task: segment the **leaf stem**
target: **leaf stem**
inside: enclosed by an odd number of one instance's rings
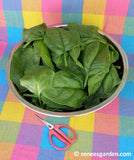
[[[33,94],[23,94],[23,96],[28,97],[38,98],[37,97],[37,96]]]
[[[88,78],[88,74],[86,74],[86,77],[84,83],[84,89],[86,86]]]
[[[64,62],[66,68],[67,66],[67,62],[66,57],[66,53],[64,53]]]
[[[40,94],[38,97],[39,101],[39,105],[41,106],[41,99]]]

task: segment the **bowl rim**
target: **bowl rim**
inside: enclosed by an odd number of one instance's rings
[[[123,88],[127,80],[128,74],[129,65],[127,56],[125,52],[120,46],[112,37],[105,33],[101,31],[98,31],[100,34],[104,36],[108,39],[117,47],[122,58],[123,64],[123,70],[124,68],[122,79],[120,84],[112,95],[102,102],[95,106],[88,109],[78,111],[68,112],[58,112],[50,111],[43,109],[40,108],[32,104],[23,98],[16,89],[13,83],[10,79],[10,68],[12,57],[14,52],[19,46],[22,42],[21,40],[12,50],[8,59],[6,67],[6,76],[9,88],[15,97],[23,104],[28,108],[38,113],[49,116],[58,117],[71,117],[83,115],[91,113],[96,111],[106,106],[114,100],[119,94]],[[57,25],[52,27],[62,27],[67,25],[65,24],[63,25]]]

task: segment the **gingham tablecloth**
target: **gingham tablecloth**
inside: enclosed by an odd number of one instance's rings
[[[124,160],[134,160],[134,0],[0,0],[0,160],[76,160]],[[41,23],[45,21],[48,26],[56,24],[65,24],[69,22],[75,22],[85,24],[90,24],[99,26],[99,29],[109,34],[118,41],[126,52],[129,60],[129,75],[125,86],[117,98],[110,104],[106,107],[93,113],[78,117],[64,118],[57,118],[46,116],[41,116],[45,119],[54,124],[66,124],[75,129],[78,137],[75,143],[66,151],[58,151],[51,146],[48,139],[48,129],[40,123],[34,115],[34,112],[28,109],[15,98],[9,89],[8,85],[7,85],[5,69],[8,58],[11,51],[18,41],[22,40],[22,30],[25,26],[27,28]],[[116,153],[116,156],[112,156],[100,157],[102,155],[90,156],[90,153],[101,153],[104,155],[104,153]],[[131,156],[127,156],[126,153],[131,153]],[[125,156],[120,156],[124,154]]]

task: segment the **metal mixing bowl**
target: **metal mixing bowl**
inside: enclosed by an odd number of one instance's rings
[[[123,64],[123,74],[122,79],[120,84],[112,95],[108,98],[99,104],[91,108],[83,110],[71,112],[56,112],[50,111],[43,109],[40,108],[32,104],[23,98],[18,92],[16,88],[10,79],[10,68],[12,57],[16,49],[20,44],[21,42],[18,43],[13,50],[12,50],[7,63],[6,72],[7,81],[10,89],[16,98],[27,107],[32,110],[33,110],[38,113],[40,113],[46,115],[57,117],[69,117],[81,115],[87,114],[93,112],[102,108],[106,106],[117,97],[120,92],[124,86],[126,82],[128,74],[128,61],[126,53],[124,51],[116,41],[111,38],[111,37],[104,33],[99,31],[99,33],[106,37],[105,38],[109,39],[109,40],[118,50],[122,58]],[[60,26],[55,26],[58,27],[62,27],[66,25],[58,25]]]

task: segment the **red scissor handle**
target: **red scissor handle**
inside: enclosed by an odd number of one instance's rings
[[[75,132],[70,126],[64,125],[54,125],[54,128],[49,130],[49,138],[51,145],[55,148],[59,150],[65,150],[76,140],[77,136]],[[52,139],[52,135],[56,136],[58,139],[66,144],[66,147],[62,148],[58,147],[54,144],[53,145]],[[73,133],[74,134],[74,138],[72,139],[69,138],[65,133],[60,130],[60,128],[66,128],[70,129]]]

